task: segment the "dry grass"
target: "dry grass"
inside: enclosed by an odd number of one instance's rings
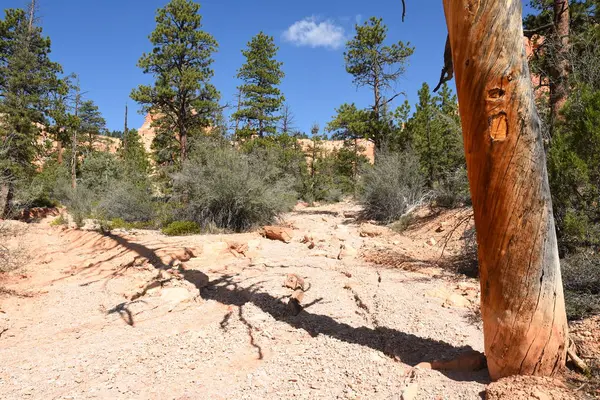
[[[28,257],[28,253],[22,241],[16,240],[14,239],[23,235],[26,230],[15,225],[12,225],[7,222],[0,222],[0,273],[4,273],[14,271],[22,268],[26,264]]]

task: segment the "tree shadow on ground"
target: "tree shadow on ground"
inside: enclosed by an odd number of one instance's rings
[[[308,304],[298,316],[291,316],[283,298],[279,298],[261,291],[260,282],[243,287],[235,275],[224,275],[206,284],[208,277],[199,271],[183,269],[181,273],[184,279],[195,285],[200,291],[202,298],[216,301],[225,305],[241,307],[250,302],[277,320],[285,323],[296,329],[303,329],[312,337],[323,335],[348,343],[368,347],[382,352],[388,356],[411,366],[415,366],[420,363],[444,359],[452,359],[473,349],[469,346],[458,347],[442,341],[418,336],[382,326],[372,328],[364,326],[356,327],[338,321],[326,315],[314,314],[307,310]],[[170,267],[162,263],[154,251],[140,244],[133,243],[117,235],[111,235],[111,237],[121,245],[148,259],[155,268],[164,269]],[[439,371],[449,378],[458,381],[474,381],[486,384],[490,382],[487,370],[473,372]]]

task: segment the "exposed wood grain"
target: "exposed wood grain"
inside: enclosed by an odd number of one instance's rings
[[[535,106],[523,40],[521,0],[443,0],[451,44],[477,234],[482,294],[481,305],[484,328],[485,350],[492,379],[518,374],[533,375],[553,375],[565,364],[567,325],[554,222],[539,118]]]

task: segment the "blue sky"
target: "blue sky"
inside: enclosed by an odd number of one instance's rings
[[[366,107],[373,97],[367,89],[356,89],[344,67],[343,53],[345,41],[353,35],[355,23],[373,16],[382,17],[389,28],[388,40],[410,42],[416,49],[405,76],[399,81],[397,90],[405,92],[412,105],[416,102],[418,90],[424,81],[434,87],[440,77],[446,34],[442,0],[407,0],[407,21],[401,23],[401,0],[305,0],[301,1],[261,0],[200,0],[204,29],[213,35],[220,44],[219,53],[215,55],[215,76],[213,82],[221,93],[223,102],[233,104],[238,81],[235,77],[237,70],[244,61],[241,51],[252,36],[261,31],[273,36],[280,49],[278,55],[286,75],[281,88],[295,116],[297,129],[308,132],[315,121],[323,127],[335,113],[334,109],[345,102],[353,102]],[[155,25],[155,11],[166,4],[169,0],[104,0],[100,1],[62,0],[39,0],[41,23],[45,33],[52,39],[52,58],[63,65],[65,72],[78,74],[87,98],[94,100],[106,119],[109,130],[122,129],[125,102],[130,106],[129,127],[140,127],[144,117],[136,112],[138,106],[128,97],[133,87],[151,82],[151,77],[143,74],[136,64],[143,52],[152,50],[148,37]],[[2,0],[3,8],[24,7],[28,0]],[[397,104],[404,100],[398,97]]]

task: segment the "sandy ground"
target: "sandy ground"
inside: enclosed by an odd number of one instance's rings
[[[438,268],[445,235],[451,234],[444,258],[457,255],[466,225],[452,232],[448,225],[468,216],[468,210],[428,217],[404,234],[357,221],[354,217],[359,208],[349,202],[314,208],[301,207],[280,221],[294,234],[290,243],[265,239],[257,233],[230,235],[204,235],[170,238],[153,231],[114,231],[110,235],[48,226],[52,218],[28,226],[20,239],[28,247],[31,260],[24,270],[4,277],[0,302],[0,399],[277,399],[286,398],[319,399],[481,399],[488,383],[487,371],[435,371],[416,365],[483,351],[482,329],[475,312],[479,294],[477,281]],[[304,310],[293,316],[287,304],[291,290],[282,285],[290,272],[305,279],[308,289],[302,302]]]

